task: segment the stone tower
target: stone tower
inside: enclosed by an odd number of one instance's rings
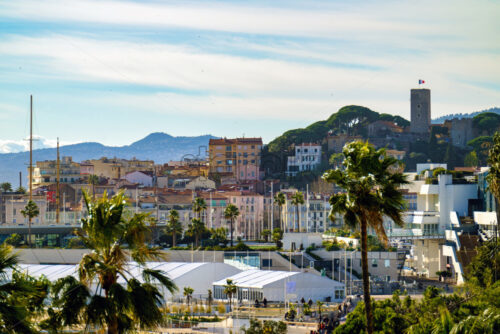
[[[425,134],[429,133],[431,122],[431,104],[430,89],[411,89],[411,122],[410,129],[412,133]]]

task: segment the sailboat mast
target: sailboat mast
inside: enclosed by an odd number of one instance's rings
[[[57,138],[57,151],[56,172],[56,224],[59,224],[60,220],[60,169],[60,165],[59,144],[59,138]]]
[[[32,127],[33,119],[33,98],[31,94],[30,97],[30,137],[29,141],[30,153],[29,170],[30,174],[29,175],[29,201],[32,201],[32,189],[33,178],[32,157],[32,153],[33,133],[33,125]],[[31,217],[30,220],[31,222]]]

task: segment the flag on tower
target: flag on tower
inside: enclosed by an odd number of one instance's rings
[[[425,82],[425,80],[419,79],[419,85],[426,83]]]

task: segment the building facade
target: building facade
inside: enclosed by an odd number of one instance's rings
[[[302,144],[295,146],[295,156],[289,156],[287,162],[287,170],[286,174],[289,176],[294,176],[298,173],[306,171],[311,171],[315,169],[321,162],[321,145],[316,144],[312,143],[302,143]]]
[[[209,158],[210,174],[217,174],[221,176],[226,176],[234,178],[237,181],[260,180],[260,170],[262,143],[262,138],[238,138],[232,139],[222,138],[220,139],[210,139],[209,144]]]

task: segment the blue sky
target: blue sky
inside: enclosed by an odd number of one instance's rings
[[[29,94],[35,95],[35,132],[42,138],[40,145],[54,145],[56,136],[64,143],[95,141],[110,145],[128,144],[152,132],[160,131],[175,135],[262,136],[266,143],[287,129],[302,127],[327,117],[344,105],[355,104],[409,118],[409,90],[417,85],[418,79],[425,79],[432,92],[432,113],[434,117],[451,113],[466,113],[500,105],[500,43],[499,2],[493,1],[303,1],[103,1],[18,0],[0,2],[0,152],[20,150],[28,133]]]

